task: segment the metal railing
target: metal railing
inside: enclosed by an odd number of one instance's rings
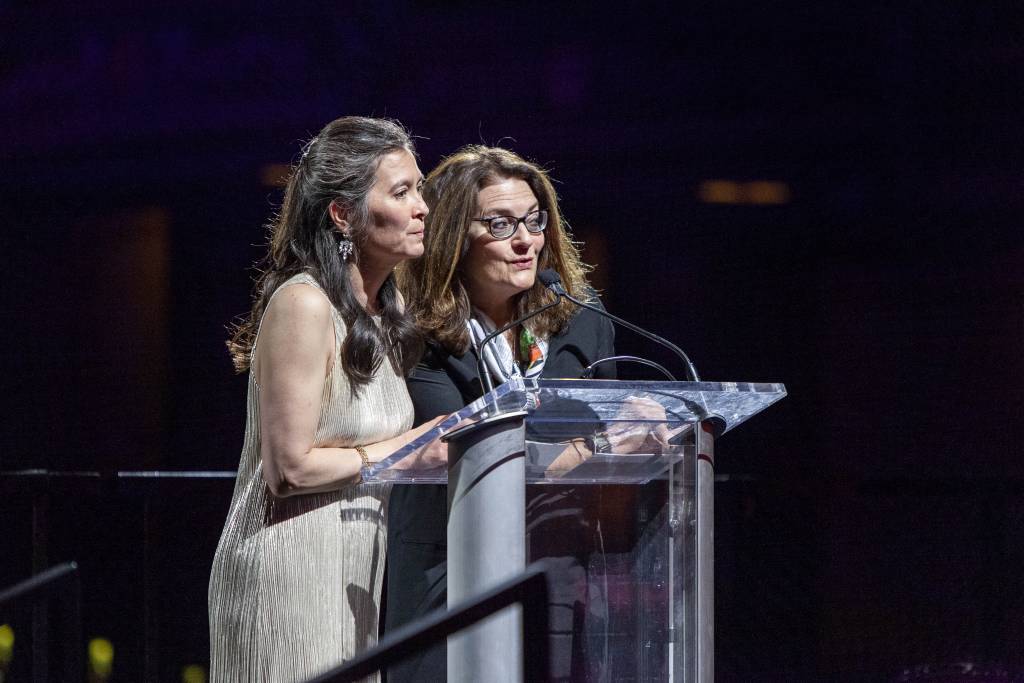
[[[192,488],[223,487],[235,479],[234,471],[161,471],[57,472],[42,470],[0,471],[0,490],[29,497],[32,507],[32,553],[34,567],[45,566],[49,542],[49,497],[86,491],[101,497],[129,497],[141,500],[143,535],[141,545],[143,568],[143,677],[154,680],[158,675],[159,632],[153,612],[155,563],[152,542],[150,499]],[[524,681],[547,681],[549,666],[548,623],[548,586],[543,562],[532,565],[522,574],[450,610],[438,610],[383,636],[375,647],[314,680],[321,681],[355,681],[436,643],[443,643],[448,636],[514,604],[522,605],[524,642],[529,644],[530,657],[524,657]],[[0,594],[0,623],[6,614],[5,603],[53,589],[66,581],[72,581],[67,608],[62,613],[68,632],[63,634],[64,675],[50,675],[49,612],[46,604],[33,604],[32,680],[37,681],[55,680],[82,681],[84,674],[82,655],[85,646],[81,636],[81,593],[77,564],[71,563],[42,571]]]
[[[523,653],[523,681],[549,681],[548,620],[548,581],[545,561],[540,561],[531,565],[521,574],[495,587],[448,610],[440,609],[428,614],[385,635],[376,646],[358,655],[343,665],[307,681],[307,683],[338,683],[360,680],[425,648],[444,641],[447,637],[501,610],[516,604],[522,605],[523,619],[523,646],[529,646],[529,656]]]
[[[50,562],[51,535],[55,525],[51,524],[52,507],[57,501],[87,497],[98,500],[138,500],[142,532],[138,544],[133,546],[141,555],[142,622],[139,629],[142,641],[141,679],[159,681],[161,647],[157,608],[158,534],[154,530],[154,509],[161,501],[185,494],[216,490],[225,501],[225,509],[236,473],[232,471],[60,471],[41,469],[27,469],[14,471],[0,471],[0,500],[12,506],[16,500],[28,500],[31,512],[31,546],[24,555],[31,557],[31,569],[41,576]],[[49,612],[45,605],[35,605],[32,611],[33,642],[43,644],[32,648],[32,681],[81,680],[85,671],[79,666],[74,677],[49,676],[48,620]],[[79,659],[85,644],[78,638],[75,650]],[[74,589],[80,592],[78,574]]]
[[[6,621],[14,612],[13,606],[18,603],[30,602],[33,610],[32,637],[33,680],[42,682],[50,680],[49,671],[50,658],[49,607],[52,598],[57,600],[61,606],[63,670],[60,680],[69,681],[83,680],[84,674],[82,659],[81,594],[77,563],[70,562],[49,568],[0,592],[0,623]]]

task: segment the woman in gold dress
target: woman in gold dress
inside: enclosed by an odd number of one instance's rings
[[[228,342],[237,370],[249,372],[247,422],[234,495],[214,560],[210,584],[211,681],[301,681],[339,664],[376,642],[385,556],[388,485],[361,483],[361,471],[427,430],[433,421],[412,430],[413,408],[403,380],[420,358],[422,342],[406,312],[391,271],[402,261],[422,255],[426,206],[420,192],[423,181],[409,136],[395,121],[345,116],[327,125],[308,145],[288,181],[281,210],[272,223],[271,245],[248,317]]]

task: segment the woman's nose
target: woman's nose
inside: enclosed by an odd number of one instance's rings
[[[516,230],[511,239],[514,244],[527,245],[532,241],[532,234],[527,230],[525,221],[520,220],[516,227]]]
[[[421,219],[426,216],[429,212],[429,208],[422,196],[420,195],[418,198],[418,202],[414,208],[415,212],[414,216]]]

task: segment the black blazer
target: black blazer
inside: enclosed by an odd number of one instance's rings
[[[472,347],[463,356],[453,356],[437,345],[430,345],[424,357],[407,382],[415,410],[415,425],[437,416],[454,412],[483,395],[483,387],[477,370],[478,356]],[[548,354],[541,376],[545,378],[579,378],[584,368],[594,361],[614,355],[614,329],[610,320],[588,310],[581,309],[570,321],[565,331],[549,340]],[[595,367],[595,379],[615,379],[615,371],[613,363]]]
[[[446,543],[447,491],[444,485],[395,485],[392,490],[388,510],[387,585],[384,624],[387,632],[444,605],[446,598]],[[473,348],[461,356],[454,356],[433,344],[407,382],[415,410],[415,425],[439,415],[455,412],[482,395],[483,390],[477,369],[477,356]],[[591,311],[580,309],[562,333],[551,337],[541,377],[547,378],[579,378],[584,368],[594,361],[614,355],[614,330],[611,321]],[[445,680],[446,649],[442,646],[389,668],[387,680],[391,683],[410,681]],[[615,379],[615,364],[605,364],[595,369],[596,379]]]

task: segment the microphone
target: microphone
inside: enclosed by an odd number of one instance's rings
[[[640,335],[658,343],[673,351],[684,363],[689,378],[695,382],[700,382],[699,376],[693,364],[682,349],[667,340],[640,327],[609,313],[601,308],[582,301],[570,295],[565,289],[557,272],[550,269],[538,272],[538,277],[544,286],[554,293],[558,297],[564,297],[575,304],[609,319]]]
[[[562,294],[552,290],[555,295],[555,300],[535,310],[530,312],[485,336],[479,346],[477,363],[478,367],[478,373],[486,389],[485,393],[490,393],[495,389],[489,373],[486,367],[484,354],[486,345],[499,335],[541,313],[561,303]]]

